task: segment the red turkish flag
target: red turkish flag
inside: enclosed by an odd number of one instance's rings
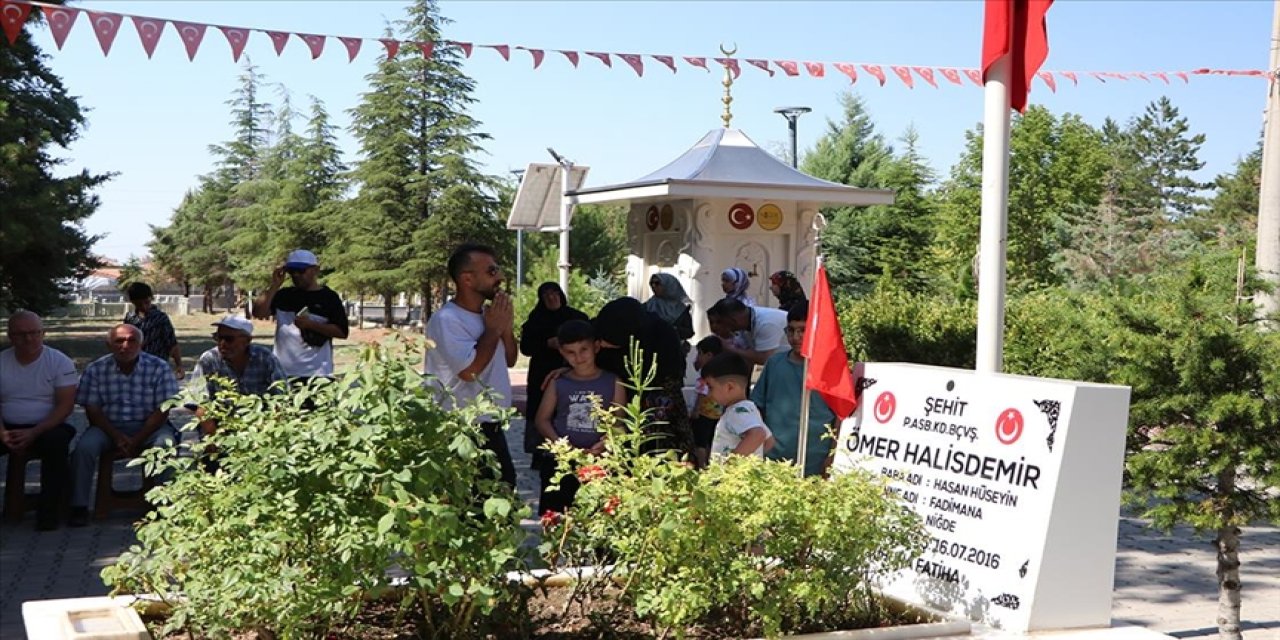
[[[425,42],[419,42],[418,45],[424,59],[429,59],[433,56],[434,50],[434,41],[427,41]]]
[[[1166,85],[1170,84],[1167,74],[1163,72],[1153,72],[1152,75],[1162,80]]]
[[[1049,72],[1039,72],[1037,74],[1044,83],[1050,88],[1051,92],[1056,93],[1056,82],[1051,73]]]
[[[386,50],[386,56],[388,60],[395,58],[398,53],[400,46],[400,42],[393,39],[380,39],[379,41],[383,44]]]
[[[891,65],[890,68],[909,88],[914,88],[914,82],[909,68],[903,66]]]
[[[89,11],[88,13],[92,27],[105,56],[108,55],[119,28],[123,21],[123,15],[107,13],[100,13]]]
[[[591,56],[600,60],[607,67],[612,68],[612,61],[609,53],[595,52],[591,52],[587,51],[585,55]]]
[[[978,86],[983,86],[981,73],[975,69],[964,69],[963,72],[970,80],[974,84]]]
[[[532,58],[533,64],[533,69],[537,69],[543,61],[545,55],[545,51],[541,49],[533,49],[521,46],[517,46],[517,49],[525,50],[529,52]]]
[[[143,47],[148,57],[151,58],[157,45],[164,28],[165,21],[135,16],[131,16]]]
[[[674,74],[678,71],[675,63],[674,57],[666,55],[651,55],[651,57],[668,67]]]
[[[233,60],[237,63],[247,43],[247,39],[249,35],[249,29],[223,26],[218,27],[224,34],[231,48],[233,56]]]
[[[884,86],[886,79],[883,69],[880,65],[873,65],[865,64],[861,67],[878,80],[880,85]]]
[[[363,40],[361,38],[343,37],[338,37],[338,38],[348,51],[349,57],[349,62],[353,62],[355,58],[358,54],[361,48]]]
[[[1189,83],[1189,79],[1187,73],[1185,72],[1175,72],[1175,75],[1184,80],[1184,83]]]
[[[574,51],[570,51],[560,50],[559,52],[563,54],[571,63],[573,67],[577,68],[579,61],[579,56],[578,52]]]
[[[815,278],[801,353],[808,360],[805,387],[818,393],[837,417],[842,420],[853,414],[857,406],[855,387],[824,265],[820,263]]]
[[[31,5],[6,2],[0,0],[0,22],[11,45],[15,44],[18,36],[21,32],[27,20],[32,9]]]
[[[774,60],[775,64],[782,68],[785,74],[790,77],[799,76],[799,65],[796,61],[782,60]]]
[[[858,76],[855,65],[848,63],[834,63],[836,69],[850,78],[851,84],[856,83]]]
[[[776,74],[770,67],[767,60],[755,59],[748,59],[745,61],[754,66],[763,70],[768,73],[771,78]]]
[[[193,61],[206,29],[208,25],[199,23],[189,23],[176,21],[172,21],[179,34],[188,54],[190,61]]]
[[[981,59],[982,77],[985,84],[992,65],[1004,56],[1009,55],[1010,82],[1009,91],[1011,107],[1020,112],[1025,111],[1032,81],[1048,54],[1047,30],[1045,17],[1053,0],[986,0],[984,19],[984,33]]]
[[[709,72],[706,59],[705,57],[694,57],[684,56],[683,59],[688,63],[693,66],[701,68]]]
[[[939,68],[939,72],[949,81],[957,85],[963,85],[958,70],[954,68]]]
[[[42,6],[41,8],[59,50],[61,49],[70,30],[81,10],[71,8]]]
[[[822,62],[814,62],[804,61],[804,65],[810,76],[821,78],[825,76],[825,68]]]
[[[503,57],[504,61],[509,61],[510,53],[510,49],[509,45],[484,45],[495,50]]]
[[[740,66],[737,59],[733,58],[714,58],[715,61],[730,70],[733,79],[737,79],[741,74]]]
[[[313,60],[318,58],[322,53],[326,39],[323,35],[297,33],[298,37],[302,39],[309,49]]]
[[[272,39],[275,50],[278,56],[281,55],[283,50],[289,39],[290,34],[286,32],[266,31],[267,35]]]
[[[935,88],[939,88],[934,78],[933,69],[926,67],[915,66],[911,68],[929,84]]]
[[[468,42],[454,42],[450,43],[461,48],[464,54],[464,57],[469,59],[472,53],[473,47],[472,43]]]
[[[641,56],[638,54],[633,54],[617,53],[616,55],[622,59],[641,77],[643,76],[643,62]]]

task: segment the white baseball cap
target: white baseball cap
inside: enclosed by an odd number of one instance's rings
[[[299,249],[290,253],[287,258],[285,265],[285,269],[305,269],[305,268],[318,265],[318,260],[316,256],[313,252],[306,250]]]
[[[253,323],[249,320],[236,315],[229,315],[212,324],[212,326],[222,326],[234,330],[242,332],[252,338],[254,327]]]

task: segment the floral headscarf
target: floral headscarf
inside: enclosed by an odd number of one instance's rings
[[[782,270],[770,275],[770,283],[780,288],[777,296],[780,309],[787,310],[799,303],[807,300],[807,296],[795,275],[791,271]]]

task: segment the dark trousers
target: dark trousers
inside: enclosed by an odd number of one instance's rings
[[[514,490],[516,486],[516,472],[501,423],[495,422],[485,422],[480,424],[485,439],[484,448],[495,453],[500,466],[500,480],[506,484]]]
[[[74,428],[66,424],[61,424],[46,431],[29,446],[25,453],[27,459],[39,459],[41,463],[40,474],[41,490],[39,504],[39,516],[43,518],[55,517],[67,493],[70,471],[68,460],[69,445],[76,433]],[[8,430],[30,429],[35,425],[5,425]],[[0,441],[0,455],[11,454],[10,449]],[[11,458],[9,464],[14,464],[20,461]]]

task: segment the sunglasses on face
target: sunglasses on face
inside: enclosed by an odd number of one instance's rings
[[[213,333],[212,337],[215,341],[219,343],[224,342],[232,342],[240,336],[227,334]]]
[[[299,275],[305,272],[308,268],[288,268],[284,271],[289,274]]]
[[[501,273],[502,269],[497,265],[491,265],[482,271],[490,276],[496,276]],[[476,270],[471,270],[472,273],[476,273]]]

